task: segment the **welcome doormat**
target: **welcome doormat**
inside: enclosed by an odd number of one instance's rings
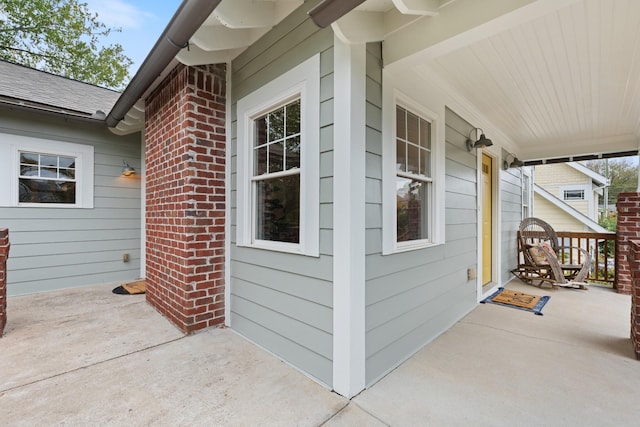
[[[541,311],[550,298],[550,296],[540,296],[522,293],[517,291],[507,290],[501,287],[492,295],[481,301],[481,303],[491,303],[533,312],[537,315],[543,315]]]
[[[112,292],[115,294],[125,295],[129,295],[144,294],[146,291],[146,281],[144,280],[137,281],[126,283],[113,289]]]

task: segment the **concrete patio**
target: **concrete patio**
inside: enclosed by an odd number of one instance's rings
[[[512,280],[508,288],[551,297],[543,316],[490,304],[481,305],[445,333],[369,389],[350,401],[324,388],[228,329],[215,329],[185,337],[145,303],[144,296],[112,295],[113,284],[8,299],[8,325],[0,344],[0,426],[66,425],[347,426],[468,426],[637,426],[640,422],[640,406],[636,395],[640,382],[640,362],[635,360],[629,338],[630,297],[597,286],[587,291],[538,289]]]

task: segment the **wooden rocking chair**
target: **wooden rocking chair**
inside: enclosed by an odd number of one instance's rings
[[[550,285],[554,288],[561,287],[588,289],[587,277],[591,266],[591,257],[585,249],[577,247],[566,247],[560,246],[557,234],[549,224],[538,218],[530,217],[522,220],[519,228],[518,251],[518,267],[511,272],[525,283],[540,286],[544,284]],[[577,254],[577,263],[571,263],[571,258],[567,264],[562,262],[565,255],[565,250],[569,250],[569,258],[573,253]]]

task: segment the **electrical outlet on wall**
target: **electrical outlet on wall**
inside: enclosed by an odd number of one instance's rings
[[[126,263],[130,261],[130,255],[128,253],[124,253],[122,256],[122,261]]]

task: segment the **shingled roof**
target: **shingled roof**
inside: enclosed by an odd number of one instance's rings
[[[120,96],[120,92],[108,89],[16,64],[0,60],[0,104],[27,107],[65,115],[77,116],[89,118],[93,117],[99,120],[104,120],[104,115],[93,116],[98,110],[107,114]]]

